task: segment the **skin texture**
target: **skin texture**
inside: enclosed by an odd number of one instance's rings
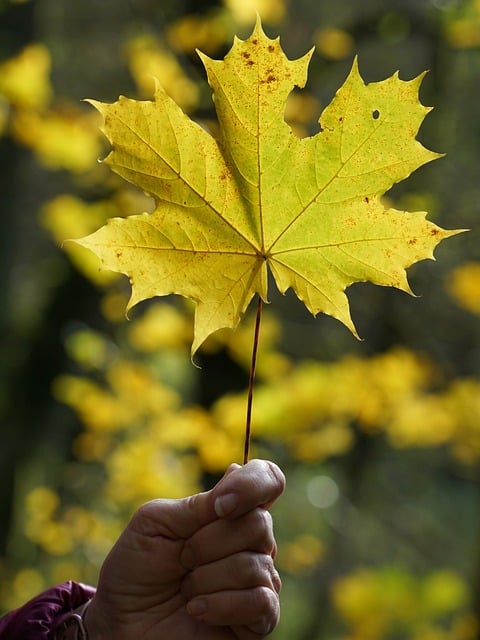
[[[276,546],[269,508],[284,490],[285,478],[277,466],[269,461],[253,460],[242,467],[233,463],[213,490],[178,500],[158,499],[145,504],[136,512],[103,564],[96,594],[85,615],[90,640],[111,640],[177,638],[181,640],[257,640],[269,634],[278,624],[280,579],[274,565]]]

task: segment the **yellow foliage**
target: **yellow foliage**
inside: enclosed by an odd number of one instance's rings
[[[480,47],[480,2],[477,0],[465,0],[462,2],[453,4],[451,11],[447,14],[447,18],[445,22],[445,37],[448,44],[453,47],[462,49],[475,48]]]
[[[40,219],[42,224],[52,235],[59,244],[70,238],[74,238],[86,232],[97,224],[116,214],[117,210],[110,200],[102,200],[92,203],[88,203],[72,195],[65,194],[56,197],[47,203],[43,208],[41,212]]]
[[[45,487],[36,487],[27,495],[25,503],[25,524],[24,529],[25,533],[31,540],[40,545],[51,555],[63,555],[71,551],[73,543],[67,527],[55,520],[60,504],[58,497],[54,492]]]
[[[229,11],[233,14],[233,19],[242,24],[248,25],[255,21],[256,12],[260,15],[263,21],[267,23],[277,23],[284,19],[286,15],[286,8],[284,0],[224,0],[224,4]]]
[[[367,360],[349,355],[335,363],[301,362],[297,366],[284,369],[283,374],[257,386],[255,395],[254,414],[255,433],[261,437],[274,438],[288,444],[301,459],[321,459],[348,451],[353,443],[351,422],[355,422],[366,431],[375,433],[383,430],[400,433],[399,415],[431,382],[432,369],[415,355],[405,350],[398,349]],[[244,422],[245,394],[231,394],[223,397],[213,407],[215,422],[231,433],[242,434]],[[411,436],[410,444],[416,444],[427,437],[438,440],[428,420],[422,423],[415,422],[415,430]]]
[[[151,353],[164,348],[184,347],[192,341],[192,329],[190,320],[173,306],[165,303],[155,303],[138,319],[129,327],[129,340],[132,346],[140,352]]]
[[[129,215],[133,212],[137,213],[141,213],[145,212],[149,213],[153,211],[155,207],[155,204],[153,198],[142,191],[132,186],[126,185],[123,182],[119,183],[116,190],[113,194],[110,200],[117,210],[118,211],[117,215],[124,216]]]
[[[56,398],[73,408],[78,414],[87,429],[92,431],[109,432],[116,432],[121,425],[125,429],[130,425],[131,413],[125,411],[121,403],[107,391],[94,382],[84,378],[65,375],[58,378],[54,383],[53,392]]]
[[[47,107],[52,99],[53,93],[50,81],[50,70],[51,64],[50,53],[45,45],[37,43],[28,45],[16,56],[0,64],[0,94],[15,107],[30,110],[41,110]]]
[[[113,324],[116,324],[125,322],[125,310],[128,300],[128,295],[119,291],[111,290],[107,290],[100,302],[100,308],[103,315],[107,321]]]
[[[354,438],[351,428],[346,424],[332,422],[318,427],[316,431],[306,433],[294,434],[290,440],[291,452],[298,459],[312,462],[319,461],[335,456],[340,455],[350,450],[354,442]]]
[[[65,169],[73,173],[80,173],[89,171],[94,167],[102,149],[102,144],[97,129],[97,119],[94,113],[86,113],[71,105],[64,105],[43,115],[35,111],[19,110],[14,114],[12,122],[12,133],[18,141],[34,151],[40,163],[46,167],[53,170]]]
[[[32,530],[30,530],[30,538],[38,544],[49,554],[53,556],[62,556],[70,553],[73,549],[74,545],[69,528],[60,522],[48,522],[43,524],[41,528],[37,529],[34,536]]]
[[[18,570],[11,583],[9,590],[5,593],[2,604],[8,609],[12,609],[29,600],[43,591],[47,586],[46,582],[40,571],[30,568]]]
[[[109,457],[105,464],[108,476],[105,488],[105,495],[116,504],[140,504],[148,500],[160,497],[179,498],[195,493],[201,489],[198,483],[198,463],[194,457],[172,455],[156,445],[151,433],[146,433],[121,443]]]
[[[296,575],[306,572],[316,566],[323,558],[325,551],[325,546],[323,542],[315,536],[308,534],[301,534],[286,544],[282,546],[279,552],[277,563],[279,568],[291,574]]]
[[[81,582],[85,580],[84,576],[82,574],[83,569],[78,562],[71,560],[61,560],[54,564],[53,564],[50,576],[51,576],[50,584],[59,584],[69,580],[75,580]]]
[[[218,11],[207,16],[202,16],[194,14],[181,17],[168,25],[166,29],[166,35],[169,47],[173,50],[178,52],[193,53],[197,48],[208,55],[214,55],[230,36],[230,25],[224,14]]]
[[[319,115],[321,110],[321,106],[317,98],[303,91],[301,92],[292,92],[287,98],[284,117],[286,122],[291,125],[294,124],[299,124],[308,125],[318,121]]]
[[[179,399],[176,392],[160,383],[149,368],[140,362],[117,359],[108,370],[106,379],[109,384],[112,394],[123,407],[129,417],[128,422],[133,423],[142,418],[154,417],[159,414],[163,415],[167,410],[176,409],[179,405]]]
[[[431,396],[412,397],[408,403],[403,406],[398,407],[398,410],[386,427],[387,434],[394,446],[398,448],[414,446],[436,446],[448,442],[454,433],[456,425],[456,417],[445,404],[443,397]]]
[[[178,402],[177,394],[157,381],[147,367],[140,363],[116,360],[110,367],[107,373],[107,386],[103,387],[87,378],[71,376],[60,376],[53,387],[56,397],[73,408],[81,417],[86,429],[97,432],[112,432],[123,431],[176,407]]]
[[[436,572],[426,577],[421,586],[421,594],[427,614],[440,617],[451,612],[461,608],[468,601],[468,593],[466,585],[457,574],[447,570]]]
[[[199,98],[199,91],[196,83],[187,77],[175,56],[157,40],[151,36],[142,35],[128,41],[126,50],[130,71],[142,97],[151,98],[155,88],[155,79],[157,79],[168,95],[186,112],[190,111],[197,106]]]
[[[468,48],[475,48],[480,46],[480,16],[475,19],[463,18],[458,19],[449,24],[446,30],[446,39],[450,46],[463,49]]]
[[[49,555],[55,557],[67,556],[67,564],[74,561],[72,557],[83,554],[96,562],[102,558],[118,534],[121,526],[118,517],[112,519],[106,514],[99,514],[85,508],[77,506],[62,507],[58,495],[50,489],[43,487],[36,487],[27,494],[25,501],[24,533],[33,542]]]
[[[395,413],[385,427],[386,432],[395,447],[422,446],[429,447],[449,443],[453,454],[462,464],[471,464],[478,460],[480,453],[480,384],[477,379],[456,380],[444,390],[435,394],[416,394],[403,404],[399,404]]]
[[[480,315],[480,263],[474,262],[466,262],[456,268],[451,272],[447,281],[447,290],[451,296],[459,306],[475,314]]]
[[[55,513],[59,506],[59,500],[57,494],[49,488],[41,486],[37,486],[26,496],[25,503],[26,516],[28,520],[33,520],[37,523],[48,520]]]
[[[112,356],[113,345],[107,341],[103,335],[88,329],[78,331],[66,337],[65,342],[66,350],[70,357],[82,366],[85,370],[94,369],[99,369],[105,366]]]
[[[90,462],[94,461],[103,462],[111,449],[112,443],[112,439],[110,435],[103,433],[81,432],[75,439],[72,446],[72,450],[77,459]]]
[[[365,640],[383,640],[394,634],[409,637],[413,633],[412,639],[431,638],[453,639],[440,624],[446,617],[462,610],[467,601],[467,589],[465,584],[457,574],[447,571],[438,571],[423,577],[416,577],[401,569],[385,567],[377,570],[369,569],[360,569],[353,573],[337,580],[332,590],[332,597],[335,607],[352,632],[353,637]],[[419,629],[423,630],[421,635],[417,635]]]
[[[455,380],[446,392],[446,402],[455,424],[455,430],[451,445],[453,453],[462,464],[477,464],[480,457],[480,382],[477,378]]]
[[[65,194],[56,197],[43,207],[40,214],[40,221],[43,227],[47,229],[55,239],[58,244],[62,244],[67,239],[79,237],[96,228],[97,224],[103,222],[117,212],[111,201],[97,201],[91,204],[85,202],[74,196]],[[66,242],[63,247],[78,270],[91,280],[100,285],[108,284],[118,279],[119,275],[108,271],[100,271],[98,258],[75,243]]]
[[[288,358],[280,352],[277,346],[282,337],[282,326],[274,314],[264,309],[262,316],[260,333],[261,337],[259,341],[257,353],[257,365],[256,372],[258,377],[263,379],[278,378],[286,374],[291,364]],[[227,329],[222,330],[211,336],[202,348],[203,351],[210,352],[217,350],[219,346],[225,347],[231,357],[247,371],[249,371],[251,362],[255,319],[254,315],[250,315],[245,322],[237,326],[235,330]]]
[[[214,473],[219,473],[226,469],[232,461],[240,461],[242,448],[243,444],[243,440],[240,436],[236,438],[224,432],[221,426],[202,432],[202,438],[197,444],[199,458],[204,469],[209,472]]]
[[[352,55],[355,45],[353,37],[346,31],[333,27],[324,27],[317,30],[314,36],[314,40],[317,52],[325,58],[333,60],[342,60]]]
[[[204,433],[211,425],[208,412],[199,407],[193,407],[173,412],[165,412],[150,424],[155,440],[158,444],[159,448],[168,449],[172,449],[175,451],[190,451],[197,445],[198,441],[204,438]]]

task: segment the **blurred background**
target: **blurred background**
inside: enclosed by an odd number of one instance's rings
[[[272,293],[263,320],[253,420],[253,456],[273,458],[287,473],[288,489],[274,513],[279,544],[278,564],[284,581],[282,622],[273,636],[276,640],[470,640],[480,637],[480,255],[478,223],[480,202],[480,0],[176,0],[171,2],[154,0],[0,0],[0,297],[0,611],[7,611],[54,583],[74,578],[95,584],[99,565],[132,511],[144,501],[157,496],[179,497],[212,485],[231,461],[241,461],[253,319],[249,314],[236,332],[220,332],[207,341],[198,358],[201,370],[191,365],[192,307],[180,298],[157,299],[140,305],[125,319],[130,284],[123,277],[101,272],[90,253],[61,242],[96,230],[107,218],[152,210],[150,200],[97,162],[107,151],[96,114],[83,98],[113,101],[121,94],[147,100],[152,93],[154,75],[188,115],[205,123],[215,118],[209,88],[195,48],[219,59],[229,50],[234,35],[249,36],[258,9],[268,36],[279,36],[289,58],[300,57],[315,44],[308,85],[290,97],[284,116],[299,136],[317,132],[319,115],[345,80],[356,53],[365,82],[383,80],[398,70],[403,80],[429,70],[421,88],[421,102],[434,107],[418,134],[424,145],[447,156],[418,170],[386,195],[396,208],[428,211],[430,219],[444,227],[473,229],[442,244],[436,251],[437,261],[422,261],[408,271],[415,298],[396,290],[358,283],[349,289],[352,315],[363,341],[357,341],[343,325],[323,315],[314,320],[294,296]]]

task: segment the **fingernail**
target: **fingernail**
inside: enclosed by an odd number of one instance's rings
[[[219,497],[215,500],[214,507],[216,513],[218,517],[223,518],[231,514],[235,510],[239,503],[239,499],[237,494],[232,493],[228,493],[224,495]]]
[[[189,615],[196,616],[200,616],[207,612],[207,603],[206,599],[202,598],[196,598],[187,603],[186,609]]]

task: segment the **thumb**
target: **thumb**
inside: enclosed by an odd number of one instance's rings
[[[153,536],[164,535],[186,539],[190,537],[198,530],[219,518],[234,519],[258,507],[269,508],[283,491],[285,486],[285,477],[279,468],[272,462],[261,460],[253,460],[242,466],[235,464],[230,465],[222,478],[213,489],[181,499],[172,500],[164,499],[154,500],[140,508],[133,520],[137,526],[140,516],[142,532]]]
[[[227,469],[222,477],[218,482],[213,489],[187,497],[177,501],[177,505],[182,512],[185,519],[185,523],[189,529],[189,533],[184,537],[189,537],[198,529],[223,516],[226,510],[230,510],[236,506],[236,501],[229,489],[229,485],[225,486],[225,480],[235,472],[241,469],[240,465],[233,463]]]
[[[285,477],[279,467],[272,462],[264,460],[252,460],[243,466],[236,464],[230,465],[223,477],[211,491],[195,495],[184,499],[200,527],[205,525],[217,518],[234,519],[258,507],[269,508],[274,501],[280,496],[285,487]]]

